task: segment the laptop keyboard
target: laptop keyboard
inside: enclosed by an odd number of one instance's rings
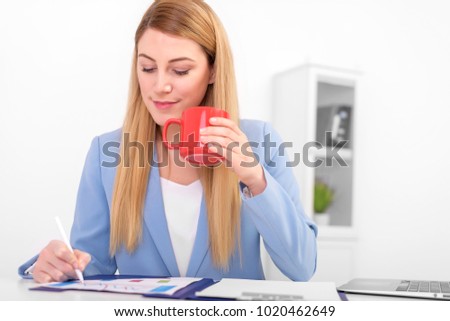
[[[442,293],[450,293],[450,282],[428,281],[415,281],[403,280],[397,288],[396,291],[409,292],[421,292]]]

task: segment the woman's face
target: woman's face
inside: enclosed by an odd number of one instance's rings
[[[137,74],[142,97],[148,110],[157,124],[162,127],[168,118],[181,118],[181,114],[186,108],[199,105],[203,99],[208,85],[214,82],[213,68],[208,64],[207,57],[201,47],[194,41],[184,38],[163,33],[150,28],[142,36],[137,45],[138,54],[137,67]]]

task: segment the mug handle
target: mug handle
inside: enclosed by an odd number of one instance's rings
[[[165,146],[169,149],[177,149],[180,147],[179,144],[177,144],[169,143],[167,139],[167,133],[168,127],[172,124],[178,124],[181,128],[182,124],[182,123],[180,119],[172,118],[166,121],[163,128],[163,132],[162,134],[163,138],[163,142]]]

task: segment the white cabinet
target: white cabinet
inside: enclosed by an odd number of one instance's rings
[[[354,271],[354,247],[357,237],[353,204],[353,176],[354,156],[356,152],[353,148],[356,135],[353,131],[357,107],[357,86],[360,72],[309,64],[293,68],[278,74],[274,78],[273,124],[285,142],[292,143],[292,147],[287,150],[293,164],[293,171],[300,186],[302,202],[307,215],[314,218],[314,187],[317,180],[325,183],[334,191],[334,198],[327,211],[330,216],[330,223],[326,226],[319,226],[318,249],[318,268],[314,280],[334,281],[338,283],[348,280]],[[281,278],[266,261],[268,278]]]

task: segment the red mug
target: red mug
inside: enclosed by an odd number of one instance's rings
[[[200,129],[210,126],[209,120],[213,117],[218,117],[229,118],[229,114],[225,111],[213,107],[205,106],[197,106],[195,107],[191,107],[183,111],[181,119],[172,118],[167,120],[164,125],[162,134],[163,138],[163,142],[168,149],[179,149],[181,157],[192,164],[204,165],[209,166],[216,165],[223,161],[224,157],[216,153],[209,152],[208,147],[200,142]],[[180,126],[180,143],[172,143],[167,141],[167,131],[170,125],[177,124]]]

